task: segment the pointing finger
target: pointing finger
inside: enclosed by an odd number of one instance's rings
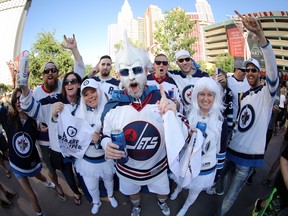
[[[244,18],[237,10],[235,10],[233,11],[241,18],[242,21]]]
[[[161,98],[166,98],[167,100],[166,94],[162,85],[159,86],[159,87],[161,95]]]

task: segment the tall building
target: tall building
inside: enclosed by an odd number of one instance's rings
[[[128,1],[129,0],[125,0],[123,6],[122,4],[121,10],[118,14],[118,17],[117,24],[113,24],[109,25],[108,30],[108,38],[109,54],[113,60],[115,56],[115,44],[119,43],[119,42],[123,41],[123,32],[126,31],[128,37],[132,42],[139,43],[139,38],[143,37],[140,32],[143,27],[139,26],[144,22],[140,19],[133,19],[133,13],[130,5]]]
[[[162,10],[157,6],[153,5],[151,5],[145,10],[144,15],[144,22],[145,40],[145,45],[147,48],[152,46],[154,43],[153,34],[155,30],[155,22],[163,18]]]
[[[208,0],[196,0],[196,5],[195,3],[196,9],[196,10],[199,16],[199,20],[205,21],[209,23],[214,23],[215,21],[213,13],[210,4],[206,1]]]
[[[20,52],[21,44],[22,37],[27,14],[33,0],[0,0],[0,33],[1,37],[0,44],[0,70],[1,78],[0,83],[12,85],[13,69],[10,71],[8,65],[9,61],[11,64],[13,61]]]

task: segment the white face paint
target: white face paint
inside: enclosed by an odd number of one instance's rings
[[[143,93],[144,92],[147,81],[147,78],[145,70],[141,64],[141,63],[138,59],[136,62],[131,65],[128,66],[122,63],[121,65],[120,63],[120,71],[119,69],[120,80],[122,85],[126,90],[129,95],[136,99],[140,98]],[[141,67],[143,68],[143,72],[135,75],[132,69],[136,67]],[[122,75],[121,74],[121,69],[127,69],[130,71],[129,72],[128,76]]]

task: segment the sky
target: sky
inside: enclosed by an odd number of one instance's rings
[[[121,10],[124,0],[114,0],[110,1],[96,0],[32,0],[32,4],[28,13],[22,39],[21,51],[30,49],[32,45],[37,39],[37,34],[41,32],[55,32],[55,38],[58,42],[62,42],[64,34],[69,37],[75,34],[79,50],[84,60],[84,64],[89,64],[96,65],[101,55],[108,54],[108,42],[107,38],[108,32],[108,25],[117,23],[117,18],[118,14]],[[234,15],[235,8],[242,14],[253,12],[272,11],[288,11],[288,0],[208,0],[215,18],[215,22],[223,21],[228,19],[226,15]],[[133,18],[143,17],[145,9],[152,4],[161,8],[163,13],[175,7],[179,6],[187,12],[196,12],[195,0],[128,0],[133,13]]]

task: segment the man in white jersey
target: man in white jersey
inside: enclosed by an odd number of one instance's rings
[[[175,56],[177,65],[179,66],[181,70],[176,70],[168,71],[167,75],[173,78],[173,79],[176,83],[179,89],[181,99],[182,99],[184,107],[184,111],[186,117],[190,113],[191,105],[192,91],[194,86],[198,79],[202,77],[209,77],[209,74],[197,68],[197,65],[191,57],[189,52],[186,50],[181,50],[177,52],[176,52]]]
[[[112,60],[110,56],[109,55],[105,55],[101,57],[98,64],[93,68],[88,76],[90,78],[94,78],[96,81],[101,83],[101,88],[102,90],[105,94],[108,100],[110,100],[112,96],[113,91],[119,89],[119,80],[116,79],[110,76],[112,75],[110,75],[112,68]],[[96,76],[97,73],[99,73],[99,76]]]
[[[39,101],[43,98],[45,98],[50,95],[61,93],[61,88],[62,84],[58,77],[58,73],[59,71],[58,66],[54,61],[50,61],[45,64],[43,70],[43,85],[37,86],[35,90],[33,90],[33,96],[35,100]],[[48,174],[50,178],[55,185],[58,194],[64,194],[61,186],[58,182],[58,177],[54,167],[52,167],[50,159],[49,147],[50,145],[49,140],[48,129],[46,124],[40,122],[38,127],[39,131],[39,145],[41,150],[42,158],[46,165],[48,169]],[[78,49],[74,33],[72,38],[67,38],[64,34],[64,37],[66,44],[63,45],[63,48],[69,49],[71,50],[75,60],[74,67],[74,71],[78,73],[83,78],[85,71],[85,66],[81,56]],[[51,111],[46,113],[52,113]]]
[[[166,202],[166,200],[170,191],[169,186],[169,181],[167,173],[168,164],[165,144],[166,142],[164,132],[165,125],[161,115],[165,113],[166,111],[173,115],[176,113],[176,105],[173,101],[166,98],[162,87],[161,93],[156,86],[147,85],[147,76],[148,68],[151,63],[147,53],[142,50],[132,47],[129,43],[117,53],[115,64],[120,76],[121,83],[124,89],[116,91],[112,96],[112,98],[106,105],[102,116],[103,122],[103,137],[101,144],[105,152],[107,158],[118,160],[123,157],[128,157],[128,161],[124,163],[116,161],[115,166],[120,185],[120,191],[124,194],[129,196],[133,206],[131,216],[139,216],[141,211],[140,202],[140,194],[141,186],[147,186],[150,192],[157,194],[158,201],[158,205],[164,215],[170,215],[170,210]],[[126,142],[127,152],[127,156],[124,151],[120,150],[118,145],[111,141],[111,132],[114,128],[123,130]],[[156,103],[160,101],[159,107]],[[181,121],[177,114],[177,119]],[[168,126],[173,128],[173,125]]]
[[[233,75],[228,77],[227,80],[228,87],[231,89],[233,96],[233,121],[235,125],[236,123],[238,110],[239,102],[239,95],[241,95],[241,93],[246,92],[248,89],[249,91],[250,86],[245,76],[245,69],[243,66],[243,61],[239,60],[236,60],[234,64],[234,73]]]
[[[236,11],[235,12],[241,19],[243,24],[247,29],[255,34],[258,39],[259,44],[263,53],[266,67],[266,84],[262,85],[260,79],[261,75],[259,62],[255,59],[251,58],[243,63],[245,70],[247,80],[251,88],[241,96],[240,101],[238,120],[236,127],[236,131],[233,136],[231,141],[227,149],[226,158],[221,179],[227,174],[229,170],[233,169],[231,183],[220,208],[217,215],[224,216],[233,205],[246,181],[253,171],[255,167],[264,166],[264,157],[266,134],[279,81],[278,77],[276,59],[270,42],[266,39],[260,22],[253,17],[244,17]]]
[[[147,76],[147,84],[150,85],[155,85],[159,88],[160,85],[162,85],[165,92],[167,92],[171,100],[172,100],[176,103],[177,107],[178,110],[183,107],[180,97],[178,87],[174,80],[166,74],[169,68],[169,64],[167,56],[163,54],[159,54],[154,58],[153,68],[155,68],[155,72]],[[170,95],[169,91],[172,92],[173,95]]]

